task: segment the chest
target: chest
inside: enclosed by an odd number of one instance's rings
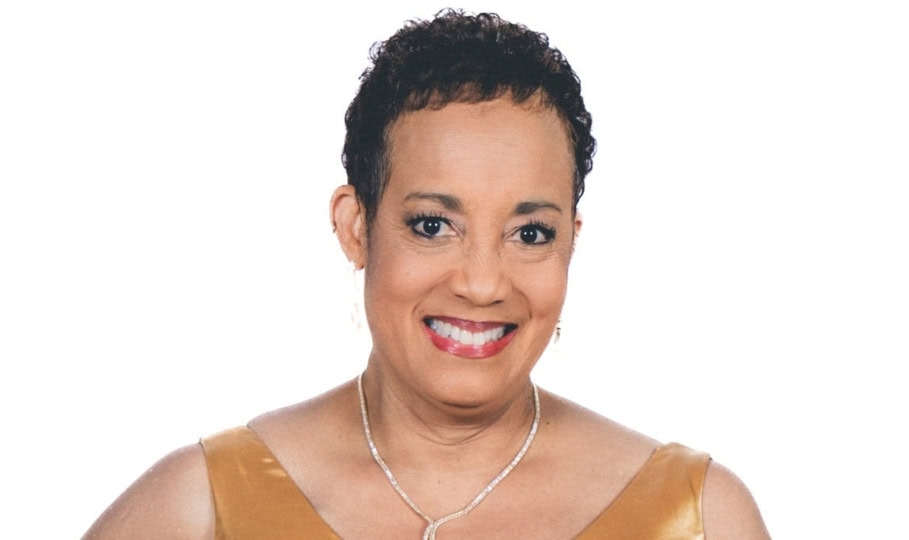
[[[544,484],[530,488],[516,479],[509,478],[510,486],[504,481],[478,505],[465,515],[448,520],[443,517],[462,510],[471,499],[449,494],[443,486],[438,487],[443,503],[433,505],[440,510],[424,512],[432,519],[443,521],[436,530],[436,538],[533,539],[574,538],[599,516],[603,510],[605,502],[569,495]],[[429,524],[404,502],[398,494],[380,485],[360,490],[355,496],[337,497],[334,505],[316,506],[320,516],[340,537],[351,540],[371,538],[422,538]]]
[[[598,469],[552,464],[525,462],[469,514],[440,526],[437,538],[703,538],[700,495],[709,457],[677,445],[660,447],[636,475],[612,477]],[[238,451],[230,440],[204,440],[216,515],[219,538],[254,537],[299,537],[304,530],[307,538],[421,538],[426,524],[394,491],[384,476],[366,463],[359,465],[319,468],[324,474],[289,474],[261,443]],[[413,497],[433,519],[461,508],[474,496],[456,481],[418,488]]]

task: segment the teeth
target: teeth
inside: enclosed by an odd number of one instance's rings
[[[435,333],[439,335],[461,343],[466,345],[479,346],[483,345],[492,341],[496,341],[503,338],[505,333],[505,327],[503,326],[476,333],[460,328],[449,323],[440,321],[435,319],[430,319],[428,323],[429,328]]]

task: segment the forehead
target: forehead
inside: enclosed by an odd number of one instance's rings
[[[510,97],[502,97],[495,100],[477,103],[451,103],[439,109],[428,108],[405,113],[391,126],[387,138],[389,190],[411,188],[439,188],[451,183],[453,187],[469,187],[493,194],[497,188],[507,187],[548,191],[550,196],[571,196],[574,169],[567,125],[554,109],[532,99],[522,103],[514,103]]]

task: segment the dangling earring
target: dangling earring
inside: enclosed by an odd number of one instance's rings
[[[352,276],[352,290],[353,298],[351,314],[351,321],[358,332],[362,331],[362,322],[360,302],[362,296],[358,281],[357,271],[358,269],[356,264],[353,264],[351,276]]]
[[[555,329],[555,333],[554,342],[557,343],[559,342],[561,335],[561,322],[560,318],[557,322],[556,328]]]

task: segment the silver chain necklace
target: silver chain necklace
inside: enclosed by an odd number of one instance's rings
[[[358,388],[361,412],[365,436],[372,456],[394,489],[404,501],[413,511],[428,523],[423,533],[422,540],[434,540],[437,529],[446,522],[465,516],[475,508],[521,461],[528,450],[535,437],[540,422],[540,407],[538,391],[536,385],[532,385],[534,404],[534,418],[529,432],[521,448],[508,465],[463,509],[434,520],[418,508],[416,504],[404,491],[385,462],[380,455],[372,437],[367,411],[362,379],[362,372],[358,378]]]

